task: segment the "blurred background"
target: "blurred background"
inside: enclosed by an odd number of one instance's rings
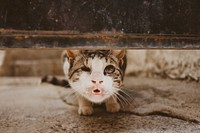
[[[156,77],[176,79],[182,79],[199,81],[200,75],[200,50],[155,50],[152,49],[148,50],[127,50],[128,66],[126,72],[127,75],[139,76],[148,77]],[[62,52],[64,49],[22,49],[8,49],[4,50],[0,50],[0,76],[33,76],[56,75],[64,75],[62,69],[62,65],[60,57]]]

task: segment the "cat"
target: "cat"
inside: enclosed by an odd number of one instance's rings
[[[93,106],[92,108],[93,103],[105,103],[106,108],[107,112],[118,112],[120,109],[120,105],[118,102],[118,95],[122,88],[125,71],[127,65],[126,52],[125,50],[65,50],[62,55],[63,66],[63,70],[66,78],[68,82],[61,81],[61,83],[66,84],[72,88],[76,92],[78,104],[79,105],[78,114],[83,115],[90,115],[94,113]],[[53,78],[53,84],[57,84],[58,80],[55,78]],[[43,80],[47,80],[44,77]]]

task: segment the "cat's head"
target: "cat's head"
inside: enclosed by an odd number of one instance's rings
[[[123,77],[125,72],[126,64],[126,59],[125,50],[66,50],[63,54],[63,63],[64,61],[63,68],[64,72],[72,88],[81,95],[85,97],[87,99],[93,102],[98,103],[102,102],[106,99],[117,94],[118,91],[122,85]]]

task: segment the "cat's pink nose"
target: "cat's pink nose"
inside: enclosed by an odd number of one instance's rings
[[[91,77],[91,82],[96,85],[104,83],[103,82],[103,74],[100,72],[92,72]]]
[[[91,80],[91,82],[95,84],[100,84],[104,82],[101,80]]]

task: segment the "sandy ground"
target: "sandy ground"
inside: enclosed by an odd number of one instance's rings
[[[0,132],[3,133],[47,133],[61,132],[78,133],[76,132],[85,133],[94,133],[92,132],[101,133],[107,132],[112,133],[112,132],[121,133],[143,133],[147,132],[158,133],[200,133],[200,124],[197,122],[200,121],[200,84],[195,82],[177,81],[165,79],[157,79],[139,78],[127,77],[124,84],[129,88],[135,89],[135,92],[142,94],[140,98],[145,98],[141,103],[141,99],[135,99],[135,101],[143,104],[145,108],[141,106],[141,108],[135,107],[139,110],[132,109],[127,112],[111,113],[107,113],[103,107],[95,107],[95,114],[91,116],[79,116],[77,113],[77,107],[68,105],[61,100],[60,95],[62,93],[69,93],[62,88],[47,84],[38,85],[39,78],[6,78],[0,77]],[[151,106],[152,104],[163,107],[162,105],[173,108],[170,113],[165,110],[156,111],[157,106]],[[146,108],[148,111],[148,106],[144,105],[149,105],[150,110],[154,109],[153,113],[144,113]],[[129,94],[133,97],[137,97],[131,94]],[[194,118],[195,122],[191,122]],[[158,102],[160,104],[153,104]]]

